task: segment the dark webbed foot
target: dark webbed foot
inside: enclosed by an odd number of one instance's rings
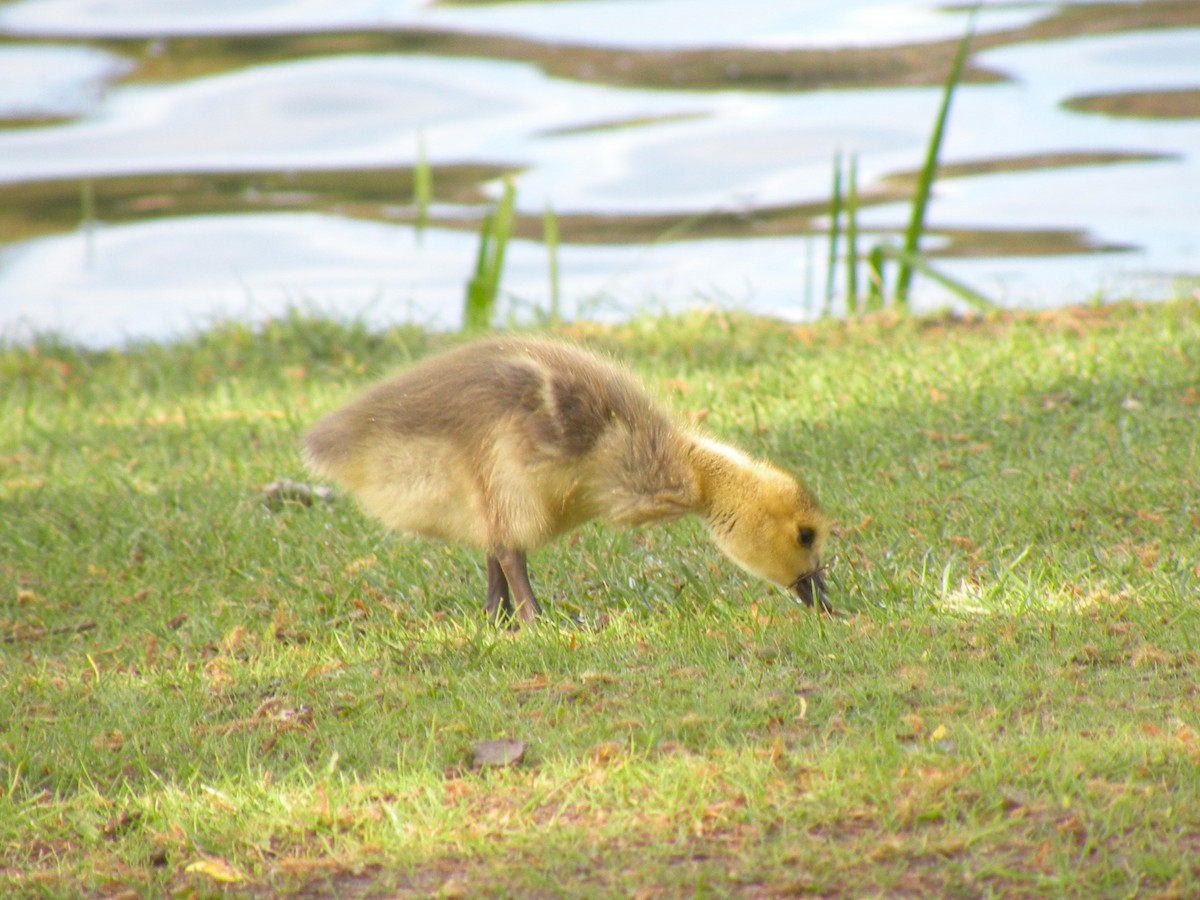
[[[487,557],[488,585],[485,601],[485,610],[491,619],[497,622],[503,619],[515,619],[522,623],[532,623],[540,611],[528,579],[526,554],[522,551],[500,549]]]

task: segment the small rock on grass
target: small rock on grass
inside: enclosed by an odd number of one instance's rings
[[[475,768],[500,767],[513,766],[519,764],[523,759],[527,746],[525,742],[507,739],[494,740],[478,742],[472,746],[473,764]]]

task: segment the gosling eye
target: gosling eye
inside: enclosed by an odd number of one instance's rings
[[[801,527],[798,532],[798,541],[801,546],[805,548],[811,548],[814,543],[816,535],[814,529],[806,527]]]

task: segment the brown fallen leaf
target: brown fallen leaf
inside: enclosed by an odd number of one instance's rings
[[[524,679],[513,684],[510,689],[516,693],[522,693],[539,691],[548,687],[550,683],[549,677],[544,674],[539,674],[530,678]]]
[[[475,768],[512,766],[520,763],[523,759],[527,746],[525,742],[506,739],[477,742],[472,746],[473,764]]]
[[[224,860],[217,858],[204,858],[191,863],[185,868],[185,872],[203,875],[216,882],[229,884],[243,881],[246,877],[234,869]]]

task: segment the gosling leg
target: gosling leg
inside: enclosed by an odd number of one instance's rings
[[[498,559],[490,553],[487,557],[487,572],[488,582],[484,608],[486,613],[491,620],[497,621],[502,606],[506,613],[511,614],[512,609],[509,586],[502,567]]]
[[[528,577],[525,551],[501,549],[496,552],[495,557],[507,587],[500,595],[504,602],[505,611],[523,623],[532,623],[540,611],[532,590]]]

